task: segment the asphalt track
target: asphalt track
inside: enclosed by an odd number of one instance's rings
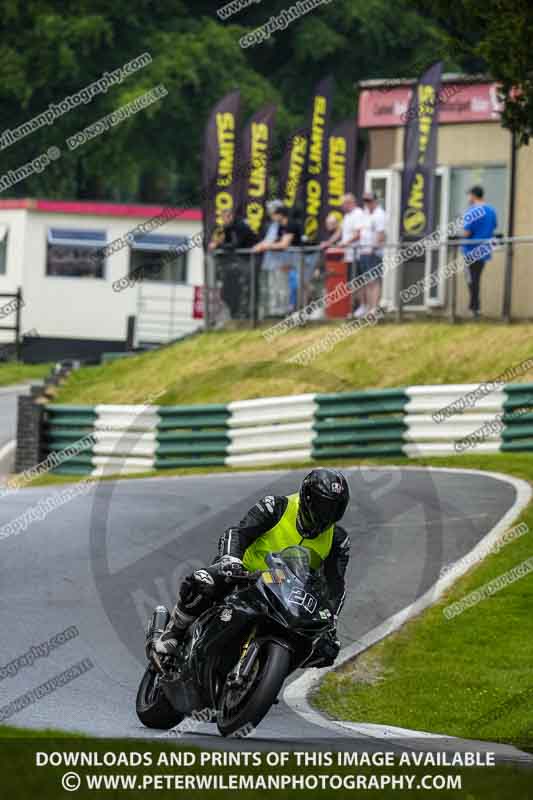
[[[87,657],[95,667],[4,721],[8,724],[40,728],[49,727],[101,736],[154,737],[137,722],[134,706],[136,689],[144,668],[143,631],[149,613],[157,603],[172,604],[178,579],[192,570],[211,561],[221,530],[237,521],[261,495],[293,492],[305,471],[280,471],[111,482],[104,482],[61,506],[17,535],[0,540],[0,629],[2,633],[1,667],[70,626],[77,626],[80,635],[0,681],[0,708]],[[353,498],[344,521],[353,541],[347,597],[339,628],[343,646],[349,645],[421,596],[437,581],[442,568],[464,557],[515,504],[517,489],[511,484],[486,475],[419,469],[353,469],[346,471]],[[345,728],[317,726],[296,714],[281,700],[248,740],[222,740],[212,725],[202,725],[186,738],[195,745],[243,748],[317,746],[383,749],[380,738],[357,738]],[[0,527],[41,501],[65,488],[26,489],[0,499]]]

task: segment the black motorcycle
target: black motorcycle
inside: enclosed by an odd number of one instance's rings
[[[139,687],[136,703],[137,716],[144,725],[151,728],[169,729],[177,725],[186,717],[202,713],[201,718],[216,722],[221,735],[247,733],[261,721],[275,702],[287,676],[297,668],[312,666],[318,662],[314,650],[320,637],[333,630],[334,621],[327,599],[327,588],[323,577],[311,569],[309,551],[300,545],[266,556],[267,570],[232,578],[236,583],[224,600],[205,611],[188,629],[175,656],[159,656],[152,645],[169,620],[168,610],[160,605],[154,613],[147,632],[147,655],[149,663]]]

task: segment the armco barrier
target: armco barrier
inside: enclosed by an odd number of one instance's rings
[[[533,384],[509,384],[485,395],[478,385],[423,386],[331,394],[309,394],[197,406],[80,406],[48,405],[44,414],[45,436],[49,453],[55,452],[57,461],[66,447],[69,455],[55,470],[60,473],[101,475],[189,467],[273,465],[301,461],[402,456],[414,458],[468,452],[533,451]]]

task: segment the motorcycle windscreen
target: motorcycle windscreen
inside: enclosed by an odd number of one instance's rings
[[[279,553],[271,553],[265,558],[270,569],[262,573],[263,581],[275,595],[292,617],[299,618],[302,623],[325,622],[331,618],[326,598],[328,593],[323,580],[311,568],[308,550],[300,546],[292,546]]]

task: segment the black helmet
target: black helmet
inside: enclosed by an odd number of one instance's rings
[[[314,538],[343,517],[349,501],[350,495],[347,481],[342,473],[334,469],[320,468],[312,471],[304,478],[299,493],[300,503],[296,523],[298,533],[305,538]]]

